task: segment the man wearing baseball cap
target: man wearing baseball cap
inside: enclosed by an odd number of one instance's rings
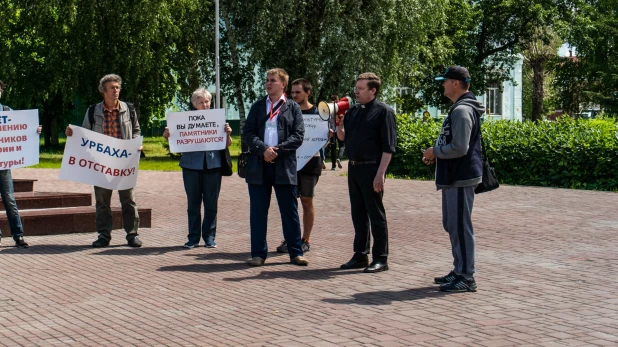
[[[469,90],[471,77],[467,69],[460,66],[450,66],[443,75],[435,79],[442,82],[445,96],[454,103],[449,109],[448,115],[443,123],[441,132],[434,146],[425,150],[422,161],[428,165],[436,163],[436,188],[442,191],[443,228],[449,233],[454,261],[454,268],[448,275],[434,278],[434,282],[440,285],[440,290],[451,292],[473,292],[478,289],[473,276],[475,271],[475,241],[471,216],[474,198],[474,189],[482,181],[482,164],[480,134],[481,116],[484,112],[484,107]]]

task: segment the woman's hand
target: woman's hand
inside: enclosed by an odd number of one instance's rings
[[[170,134],[169,129],[168,127],[165,127],[165,129],[163,133],[163,138],[164,136],[165,140],[169,142],[169,138]]]

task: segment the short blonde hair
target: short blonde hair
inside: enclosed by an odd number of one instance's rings
[[[106,84],[109,82],[118,82],[121,87],[122,85],[122,80],[120,76],[115,74],[108,74],[101,78],[98,88],[99,92],[104,93],[105,93],[106,89]]]
[[[204,88],[202,86],[193,92],[193,93],[191,97],[191,104],[195,107],[196,107],[195,102],[196,102],[198,98],[202,97],[208,99],[209,102],[212,101],[212,96],[210,92]]]
[[[278,75],[280,79],[284,84],[286,86],[287,86],[289,78],[289,76],[287,72],[284,69],[280,68],[274,68],[267,71],[267,75],[274,75],[272,74]]]

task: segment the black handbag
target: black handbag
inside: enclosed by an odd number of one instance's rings
[[[498,188],[499,184],[497,176],[494,168],[490,165],[489,160],[486,153],[485,146],[483,140],[482,133],[479,128],[480,133],[479,134],[481,141],[481,149],[483,166],[482,177],[482,182],[478,184],[475,190],[475,194],[478,194],[490,191]]]
[[[239,155],[237,164],[238,168],[238,176],[242,178],[246,178],[246,170],[250,153],[249,151],[245,151],[247,152],[243,152]]]
[[[226,148],[220,152],[222,154],[221,169],[222,176],[231,176],[233,172],[233,165],[231,159],[231,154],[230,156],[229,148]]]

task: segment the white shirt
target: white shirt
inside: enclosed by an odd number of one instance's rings
[[[273,105],[271,101],[269,96],[267,96],[266,101],[266,112],[269,116],[266,121],[265,131],[264,136],[264,143],[269,146],[273,147],[278,145],[278,132],[277,127],[278,115],[274,116],[271,121],[270,116],[271,107],[276,106],[277,102]],[[285,94],[282,94],[279,100],[283,100],[284,103],[286,99]]]

